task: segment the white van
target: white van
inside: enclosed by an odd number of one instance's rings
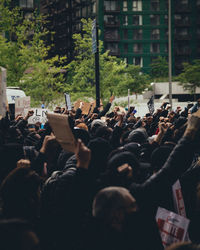
[[[15,118],[15,99],[21,97],[26,97],[26,96],[25,92],[18,87],[7,87],[6,89],[7,99],[9,107],[11,121],[12,120]]]
[[[26,97],[26,96],[25,92],[18,87],[8,87],[6,88],[7,100],[9,105],[11,104],[15,104],[15,99],[21,97]]]

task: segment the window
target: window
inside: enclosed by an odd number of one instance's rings
[[[158,43],[151,43],[150,46],[150,52],[153,53],[160,53],[160,44]]]
[[[128,25],[128,16],[123,16],[123,25],[126,26]]]
[[[135,29],[137,30],[133,30],[133,39],[136,40],[142,40],[142,37],[143,33],[142,29]]]
[[[186,55],[190,54],[190,49],[189,42],[187,41],[182,41],[178,43],[177,42],[175,48],[175,52],[179,55]]]
[[[180,0],[180,3],[183,5],[187,5],[188,4],[188,0]]]
[[[133,15],[133,25],[142,25],[142,15]]]
[[[95,1],[92,5],[92,13],[94,13],[95,15],[96,11],[96,3]]]
[[[150,10],[155,11],[159,11],[160,9],[160,5],[159,0],[151,0],[150,5]]]
[[[124,61],[127,65],[128,63],[128,58],[126,57],[125,56]]]
[[[119,38],[119,33],[117,29],[109,29],[105,30],[104,36],[105,34],[105,39],[108,39],[115,40]]]
[[[85,6],[82,10],[82,17],[86,17],[87,15],[87,8]]]
[[[142,44],[138,43],[135,43],[133,46],[133,52],[136,53],[142,53],[143,51]]]
[[[123,30],[123,37],[124,39],[128,39],[128,30]]]
[[[128,53],[128,44],[124,44],[124,53]]]
[[[189,24],[189,16],[187,15],[175,14],[177,15],[174,15],[175,24]]]
[[[150,15],[150,24],[153,25],[160,25],[160,15]]]
[[[123,1],[123,11],[128,11],[128,5],[127,1]]]
[[[119,16],[111,15],[104,15],[104,20],[105,24],[115,25],[119,22],[118,17]]]
[[[104,7],[106,11],[116,11],[117,9],[117,2],[115,1],[104,1]]]
[[[180,37],[184,38],[182,37],[187,37],[189,35],[189,31],[188,28],[175,28],[175,30],[174,31],[176,36],[182,38]]]
[[[20,0],[19,2],[19,6],[23,8],[33,8],[34,7],[34,3],[33,0]]]
[[[136,65],[140,65],[138,66],[143,67],[143,58],[141,57],[133,57],[133,64]]]
[[[132,3],[132,10],[135,11],[142,11],[142,1],[140,0],[134,0]]]
[[[165,53],[168,53],[168,43],[165,44],[165,50],[164,48]]]
[[[151,30],[151,38],[152,40],[156,40],[160,39],[160,30],[158,29],[155,29]]]
[[[168,15],[164,15],[164,21],[165,25],[168,25]]]
[[[110,50],[110,52],[114,53],[118,53],[119,49],[118,48],[118,44],[116,43],[107,43],[105,44],[106,50]]]
[[[76,17],[81,17],[81,12],[82,11],[78,10],[76,12]]]
[[[200,28],[197,28],[197,38],[200,39]]]
[[[165,39],[168,39],[168,29],[166,29],[165,32]]]

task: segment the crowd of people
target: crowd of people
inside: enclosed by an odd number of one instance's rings
[[[113,97],[101,112],[97,107],[87,115],[82,115],[82,107],[70,111],[58,107],[53,111],[62,115],[67,115],[71,129],[76,140],[76,153],[65,151],[57,141],[50,125],[47,121],[43,129],[38,123],[33,126],[28,124],[28,118],[34,114],[30,110],[25,117],[18,116],[12,121],[9,116],[9,111],[0,121],[0,153],[1,157],[0,182],[0,249],[5,250],[17,249],[68,250],[155,250],[164,249],[160,233],[155,219],[158,208],[160,207],[176,213],[173,200],[172,187],[176,181],[180,181],[186,214],[190,222],[188,230],[188,240],[170,245],[167,249],[200,249],[200,193],[200,111],[197,106],[193,110],[188,106],[183,110],[179,107],[172,112],[165,102],[153,114],[148,113],[143,117],[137,117],[133,106],[126,112],[120,112],[119,106],[110,111]]]

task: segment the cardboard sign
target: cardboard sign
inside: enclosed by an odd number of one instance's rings
[[[6,87],[6,69],[5,69],[1,67],[0,68],[0,116],[3,117],[6,115],[7,108],[7,104]]]
[[[64,96],[65,94],[65,99],[66,105],[68,110],[71,111],[72,109],[71,101],[70,96],[69,94],[65,93]]]
[[[189,223],[190,221],[186,218],[184,217],[167,210],[159,207],[156,215],[156,219],[157,223],[160,233],[162,241],[164,247],[166,247],[172,244],[173,243],[180,242],[184,241],[188,230]]]
[[[181,188],[180,182],[178,179],[175,184],[172,186],[173,196],[174,206],[176,213],[184,217],[186,217],[186,213],[184,201]]]
[[[19,115],[25,116],[28,112],[30,109],[30,96],[26,97],[16,98],[15,101],[15,118],[18,114]]]
[[[68,152],[72,152],[75,153],[76,147],[76,141],[69,125],[68,118],[68,116],[67,115],[55,114],[47,114],[47,116],[48,120],[56,138],[56,139],[60,144],[63,149]]]
[[[30,109],[34,111],[33,117],[32,115],[28,120],[29,125],[30,124],[34,124],[38,122],[43,123],[41,124],[45,124],[47,122],[47,118],[46,114],[48,111],[47,109],[35,108]]]
[[[74,109],[76,110],[80,107],[80,103],[83,102],[81,100],[77,100],[74,104]]]
[[[91,104],[92,104],[91,111],[92,113],[93,111],[96,106],[96,101],[92,101]],[[103,104],[101,98],[100,100],[100,111],[104,110],[103,109]]]
[[[82,110],[82,114],[87,115],[88,115],[89,112],[91,108],[91,103],[84,102],[83,105]]]

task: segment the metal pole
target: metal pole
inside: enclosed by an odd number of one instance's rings
[[[169,102],[171,106],[171,110],[172,108],[172,47],[171,40],[172,42],[171,36],[172,38],[171,25],[171,0],[168,0],[168,66],[169,70],[168,74],[169,72],[168,78],[169,76]]]
[[[128,110],[130,107],[130,89],[128,89]]]
[[[96,107],[100,107],[100,84],[99,77],[100,79],[99,64],[99,40],[98,27],[98,23],[96,26],[96,38],[97,46],[97,50],[95,54],[95,72],[96,88]]]

